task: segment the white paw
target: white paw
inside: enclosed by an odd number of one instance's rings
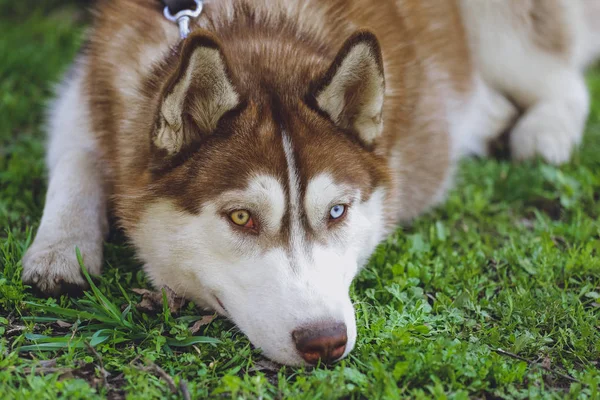
[[[64,239],[53,242],[37,238],[28,250],[23,259],[23,270],[22,279],[24,283],[32,285],[47,295],[56,296],[63,292],[70,290],[87,288],[88,284],[83,275],[76,256],[76,246],[80,249],[84,263],[90,274],[99,274],[102,263],[102,240],[77,238]]]
[[[569,161],[575,148],[580,144],[583,133],[582,124],[576,121],[567,121],[561,114],[560,109],[553,113],[551,108],[546,109],[540,108],[528,113],[518,121],[510,136],[511,156],[517,160],[525,160],[540,156],[547,162],[556,165],[565,163]]]

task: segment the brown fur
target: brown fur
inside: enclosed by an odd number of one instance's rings
[[[565,8],[560,0],[512,0],[512,10],[519,17],[515,20],[528,27],[529,32],[532,42],[536,44],[539,48],[562,58],[568,59],[572,50],[572,45],[573,39],[569,30],[568,25],[565,20]]]
[[[322,0],[294,1],[209,1],[197,25],[219,39],[243,106],[220,119],[217,133],[186,149],[165,169],[154,169],[150,137],[161,91],[177,66],[181,49],[176,26],[164,21],[158,0],[113,0],[100,3],[86,56],[87,87],[94,127],[101,144],[107,180],[112,185],[117,215],[126,230],[133,229],[143,207],[155,196],[172,196],[182,208],[194,212],[205,201],[226,189],[243,186],[250,174],[261,171],[278,176],[285,172],[285,161],[278,131],[282,125],[292,137],[304,188],[310,176],[320,171],[335,171],[337,179],[351,181],[363,187],[367,195],[379,184],[390,188],[390,225],[416,215],[429,206],[450,171],[449,141],[444,123],[430,118],[432,104],[421,97],[438,83],[425,78],[424,63],[432,63],[448,72],[447,83],[462,92],[469,88],[470,62],[455,2],[424,1],[420,0],[380,1],[375,8],[371,1]],[[360,28],[370,30],[377,36],[382,49],[387,88],[385,101],[383,136],[375,149],[365,147],[348,135],[341,134],[327,118],[307,105],[304,101],[314,83],[322,80],[345,40]],[[401,159],[400,176],[393,176],[389,167],[397,167]]]
[[[539,0],[533,0],[530,11],[530,15],[532,26],[531,32],[533,41],[540,47],[560,56],[568,55],[571,45],[572,40],[566,27],[567,25],[564,20],[564,9],[557,1]]]
[[[486,155],[485,146],[507,128],[521,106],[525,110],[511,131],[510,148],[515,159],[529,159],[539,154],[552,163],[566,162],[581,137],[590,102],[579,66],[591,61],[597,51],[594,27],[581,24],[584,0],[390,0],[206,0],[202,15],[191,25],[192,33],[182,42],[177,26],[163,18],[160,0],[105,0],[99,4],[89,43],[51,111],[48,156],[50,183],[40,230],[23,260],[23,281],[55,295],[68,284],[86,285],[71,249],[78,244],[90,273],[100,274],[108,196],[150,279],[158,287],[166,285],[204,307],[211,308],[230,318],[268,358],[291,365],[315,362],[315,352],[305,352],[298,331],[324,332],[317,324],[333,324],[346,334],[336,345],[336,357],[347,354],[356,342],[356,321],[348,292],[351,282],[378,244],[401,221],[409,220],[443,200],[459,157],[469,154]],[[332,361],[328,338],[318,339],[322,361]]]

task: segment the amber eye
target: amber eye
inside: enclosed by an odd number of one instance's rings
[[[230,220],[236,225],[247,228],[254,228],[254,223],[251,215],[248,211],[244,210],[237,210],[229,213]]]

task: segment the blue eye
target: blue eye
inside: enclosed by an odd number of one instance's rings
[[[336,205],[332,207],[330,211],[330,215],[331,219],[338,219],[344,215],[346,208],[345,206],[340,204],[341,205]]]

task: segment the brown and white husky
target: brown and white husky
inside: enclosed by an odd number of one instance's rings
[[[157,287],[165,285],[184,296],[231,319],[269,358],[288,365],[335,361],[350,353],[356,341],[356,325],[348,288],[379,242],[399,223],[415,217],[444,199],[458,157],[469,153],[485,154],[488,143],[512,125],[511,150],[517,160],[540,156],[552,163],[566,162],[581,139],[590,103],[581,70],[598,54],[600,37],[592,28],[600,16],[600,1],[580,0],[207,0],[187,39],[181,41],[177,26],[164,18],[159,0],[107,0],[100,3],[87,45],[61,89],[50,113],[48,159],[50,179],[44,213],[36,238],[23,259],[23,280],[48,294],[57,294],[68,285],[86,286],[74,254],[77,245],[90,272],[100,275],[108,209],[113,211],[144,264],[145,271]]]

